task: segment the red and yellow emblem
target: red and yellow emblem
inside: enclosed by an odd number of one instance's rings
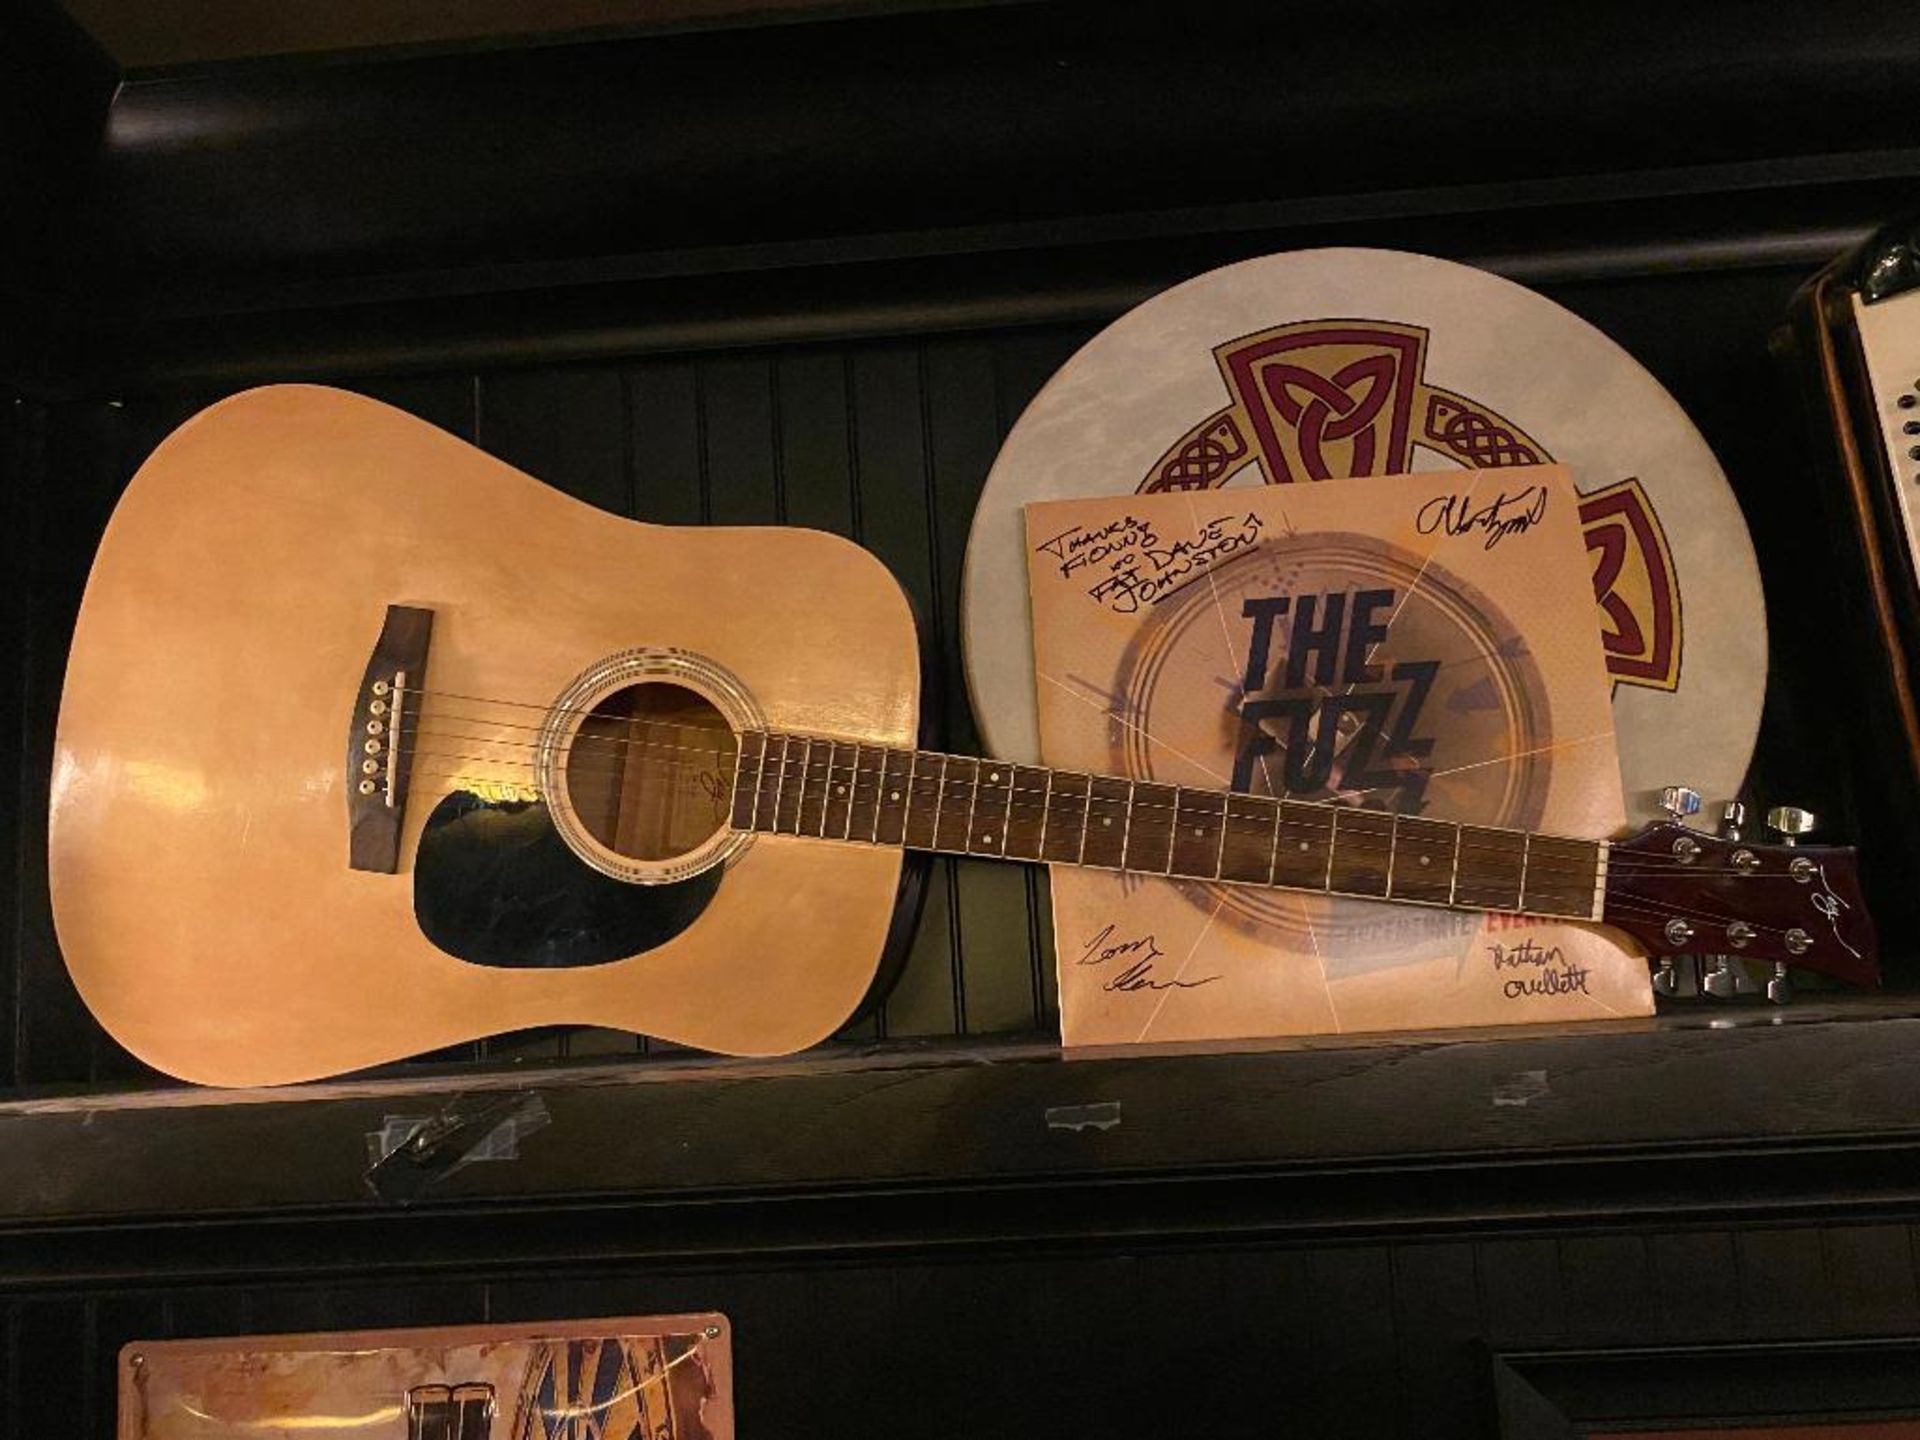
[[[1141,493],[1218,488],[1257,458],[1270,484],[1412,471],[1415,450],[1423,447],[1469,468],[1485,469],[1553,462],[1555,456],[1513,422],[1470,399],[1426,381],[1427,328],[1383,321],[1319,319],[1274,327],[1225,342],[1213,351],[1231,401],[1177,438],[1136,487]],[[1609,673],[1615,682],[1673,691],[1678,685],[1681,657],[1679,592],[1665,536],[1639,482],[1629,478],[1583,497],[1580,511],[1593,574]]]

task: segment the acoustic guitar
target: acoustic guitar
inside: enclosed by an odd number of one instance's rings
[[[1620,841],[1533,835],[1270,797],[1199,790],[914,750],[919,684],[915,623],[897,582],[873,556],[837,536],[789,528],[662,529],[583,505],[407,414],[340,390],[286,385],[236,395],[186,422],[141,467],[109,521],[79,614],[57,733],[50,830],[51,893],[61,947],[77,987],[107,1031],[151,1066],[193,1081],[240,1086],[324,1077],[513,1028],[560,1024],[612,1025],[727,1054],[789,1053],[830,1035],[868,990],[891,920],[904,848],[1072,864],[1592,922],[1657,956],[1717,951],[1874,983],[1873,937],[1848,849],[1741,842],[1662,822]]]

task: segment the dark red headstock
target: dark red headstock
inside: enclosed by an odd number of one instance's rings
[[[1720,837],[1671,822],[1659,822],[1607,848],[1603,921],[1633,936],[1654,956],[1724,954],[1734,958],[1787,963],[1868,988],[1879,984],[1875,931],[1860,894],[1854,850],[1844,846],[1766,844]]]

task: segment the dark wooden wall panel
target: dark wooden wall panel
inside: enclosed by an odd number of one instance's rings
[[[1888,1224],[1827,1230],[1821,1234],[1825,1266],[1820,1285],[1827,1298],[1834,1333],[1882,1333],[1910,1326],[1920,1311],[1920,1296],[1917,1292],[1912,1230],[1906,1225]]]
[[[1703,1229],[1657,1234],[1648,1239],[1650,1269],[1659,1305],[1648,1321],[1658,1325],[1661,1337],[1679,1344],[1720,1330],[1741,1312],[1740,1278],[1733,1236],[1724,1230]]]
[[[698,524],[705,519],[709,509],[703,462],[699,376],[694,365],[658,363],[639,366],[629,372],[629,450],[634,468],[635,518],[658,524]]]
[[[732,1319],[743,1434],[948,1436],[961,1420],[974,1433],[1113,1433],[1469,1437],[1487,1434],[1481,1351],[1651,1345],[1667,1316],[1673,1344],[1913,1334],[1920,1324],[1901,1227],[1881,1224],[1738,1228],[1708,1236],[1745,1255],[1872,1255],[1885,1275],[1864,1281],[1871,1305],[1839,1266],[1759,1265],[1778,1298],[1716,1306],[1715,1264],[1674,1263],[1692,1232],[1619,1233],[1596,1246],[1543,1235],[1095,1254],[1057,1250],[887,1263],[631,1266],[496,1276],[480,1258],[465,1277],[410,1283],[359,1273],[344,1256],[297,1276],[225,1277],[195,1288],[60,1292],[0,1302],[0,1440],[108,1440],[112,1418],[107,1377],[121,1346],[134,1339],[721,1310]],[[1595,1265],[1632,1263],[1636,1253],[1665,1259],[1622,1285],[1596,1282]],[[1582,1307],[1603,1289],[1607,1296],[1565,1325],[1555,1293]],[[1845,1325],[1820,1324],[1824,1295],[1850,1312]]]
[[[27,758],[24,745],[27,699],[26,674],[33,617],[32,589],[19,580],[0,588],[0,754],[17,758],[4,777],[6,799],[0,806],[0,941],[5,953],[0,965],[0,1074],[11,1083],[17,1074],[16,1059],[23,1013],[19,1001],[24,847],[33,828],[26,815]],[[0,405],[0,485],[4,485],[5,540],[10,562],[23,558],[36,506],[36,489],[28,483],[29,474],[38,468],[33,453],[41,412],[17,398]]]

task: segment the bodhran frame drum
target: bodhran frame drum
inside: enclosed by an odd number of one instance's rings
[[[1578,488],[1630,821],[1653,817],[1662,787],[1684,783],[1715,799],[1738,793],[1753,751],[1766,680],[1767,638],[1758,570],[1743,516],[1713,453],[1676,402],[1632,357],[1593,326],[1528,288],[1462,264],[1401,252],[1340,247],[1278,254],[1226,266],[1166,290],[1122,316],[1081,348],[1041,390],[1012,429],[986,481],[968,542],[962,600],[966,668],[974,711],[989,754],[1026,763],[1040,761],[1022,509],[1030,501],[1133,491],[1145,493],[1559,461],[1569,467]]]

